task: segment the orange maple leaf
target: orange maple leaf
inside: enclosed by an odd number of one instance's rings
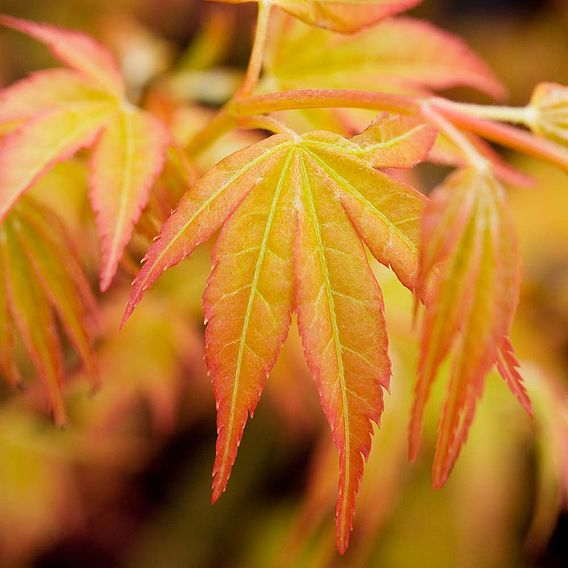
[[[213,501],[225,490],[248,415],[254,412],[265,383],[288,332],[292,312],[296,311],[306,359],[317,383],[323,408],[340,455],[339,499],[337,505],[337,543],[341,553],[347,548],[357,491],[371,443],[371,421],[378,422],[383,408],[383,388],[389,388],[390,366],[381,292],[367,261],[363,240],[381,263],[392,267],[402,282],[412,289],[416,279],[418,223],[425,198],[415,190],[374,168],[381,165],[405,167],[426,157],[436,132],[415,119],[382,116],[362,134],[350,140],[327,132],[275,135],[230,156],[208,172],[190,189],[145,257],[145,263],[135,281],[124,318],[128,318],[146,290],[169,267],[180,261],[222,226],[214,252],[213,267],[203,300],[206,323],[206,360],[212,376],[218,408],[218,436],[213,485]]]
[[[505,202],[503,189],[490,173],[471,168],[456,172],[435,190],[424,214],[421,239],[422,243],[417,290],[419,296],[425,298],[426,309],[423,323],[417,386],[410,428],[410,457],[414,460],[418,451],[424,413],[431,386],[442,363],[451,353],[452,363],[448,393],[441,416],[433,469],[433,485],[438,488],[444,484],[465,440],[473,418],[477,401],[481,396],[487,374],[495,364],[527,412],[532,413],[530,402],[517,369],[518,365],[508,338],[519,296],[520,274],[516,237]]]

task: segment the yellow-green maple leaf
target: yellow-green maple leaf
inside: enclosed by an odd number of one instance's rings
[[[340,457],[339,497],[337,507],[337,543],[341,552],[347,548],[357,490],[371,443],[372,425],[381,416],[383,389],[388,387],[390,368],[381,292],[368,264],[363,241],[380,262],[392,267],[404,284],[413,288],[416,274],[418,226],[424,199],[417,191],[374,168],[382,164],[406,166],[411,156],[415,163],[426,156],[433,142],[435,132],[415,120],[399,118],[407,136],[393,125],[394,118],[384,116],[352,141],[327,132],[313,132],[303,136],[278,134],[234,154],[214,167],[188,192],[145,257],[145,263],[135,281],[125,317],[130,315],[146,290],[164,270],[181,260],[222,227],[214,252],[213,267],[204,297],[206,328],[206,359],[212,376],[218,407],[218,437],[212,497],[215,501],[225,489],[248,415],[254,412],[265,383],[288,332],[292,313],[296,311],[305,354],[318,388]]]

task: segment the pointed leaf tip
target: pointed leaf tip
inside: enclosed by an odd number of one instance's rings
[[[191,254],[198,245],[210,238],[237,207],[258,181],[258,172],[278,160],[286,150],[285,145],[287,138],[283,136],[272,136],[266,140],[252,146],[225,159],[207,173],[184,195],[175,211],[163,225],[159,237],[150,247],[146,255],[147,259],[137,276],[128,301],[127,314],[130,315],[142,298],[145,292],[160,276],[165,270],[173,266]]]
[[[497,363],[497,368],[510,390],[516,397],[528,416],[532,418],[534,415],[534,410],[532,404],[525,387],[523,379],[520,373],[520,364],[515,355],[513,346],[508,338],[506,338],[500,348]]]
[[[391,376],[381,292],[368,264],[363,245],[341,203],[334,197],[354,191],[346,182],[350,177],[350,167],[354,167],[343,154],[333,155],[310,143],[312,136],[302,162],[301,208],[295,246],[296,298],[299,328],[306,360],[318,386],[321,403],[331,427],[333,440],[339,452],[340,469],[339,492],[336,511],[337,539],[338,548],[344,551],[347,547],[357,495],[365,461],[371,447],[372,421],[378,423],[383,407],[383,390]],[[376,179],[378,192],[385,187]]]

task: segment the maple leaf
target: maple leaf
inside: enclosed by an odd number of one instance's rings
[[[212,377],[218,408],[218,436],[213,485],[214,502],[225,489],[247,418],[254,412],[266,380],[276,361],[290,325],[291,313],[296,311],[306,359],[318,385],[321,401],[340,455],[339,497],[337,507],[338,548],[342,553],[347,547],[357,491],[371,443],[371,421],[378,422],[382,411],[382,388],[388,388],[390,367],[381,293],[367,261],[363,240],[380,262],[391,267],[406,286],[414,287],[417,262],[416,238],[424,199],[417,191],[373,168],[382,164],[406,166],[426,157],[436,132],[414,119],[399,119],[383,116],[352,141],[328,132],[313,132],[302,136],[278,134],[234,154],[215,166],[186,194],[145,257],[145,264],[135,280],[124,318],[128,318],[144,293],[164,270],[180,261],[222,226],[214,251],[213,266],[203,299],[206,323],[206,361]]]
[[[504,190],[489,173],[470,168],[456,172],[434,191],[423,218],[417,291],[419,296],[426,299],[415,400],[410,427],[410,456],[413,460],[417,454],[425,407],[432,383],[443,360],[451,355],[452,361],[447,398],[442,413],[433,467],[433,484],[438,488],[444,484],[464,442],[473,418],[477,401],[481,397],[486,376],[495,364],[512,391],[530,415],[532,410],[518,370],[518,365],[508,338],[519,295],[520,272],[516,239],[504,197]]]
[[[0,369],[13,384],[20,384],[20,377],[13,361],[14,334],[17,330],[40,376],[45,382],[51,407],[55,421],[60,424],[65,423],[65,412],[61,394],[62,374],[61,346],[54,315],[56,313],[70,340],[79,355],[94,386],[98,386],[98,376],[92,348],[92,330],[94,325],[95,303],[70,242],[58,218],[37,202],[23,199],[0,226],[0,330],[3,340],[0,349]]]
[[[0,93],[0,125],[9,132],[0,143],[0,222],[20,197],[55,164],[70,157],[83,147],[95,146],[91,166],[91,186],[90,197],[96,216],[102,251],[101,276],[101,290],[106,290],[114,277],[120,259],[132,233],[133,227],[147,203],[152,185],[162,168],[168,138],[160,122],[146,113],[131,106],[125,99],[124,86],[111,54],[104,48],[85,35],[50,26],[2,16],[0,23],[23,32],[48,45],[54,54],[71,68],[42,71],[14,84]]]
[[[278,6],[287,12],[309,24],[343,33],[352,33],[376,23],[377,21],[417,6],[423,0],[257,0],[260,2],[266,2]],[[244,3],[249,3],[256,0],[214,0],[220,2],[237,4]]]
[[[270,39],[266,62],[266,76],[262,82],[272,90],[316,88],[343,88],[347,85],[354,89],[386,91],[386,90],[423,92],[459,86],[472,87],[497,98],[503,97],[504,89],[487,66],[460,38],[424,22],[407,18],[389,19],[356,34],[346,36],[320,29],[312,28],[290,18],[285,18]]]

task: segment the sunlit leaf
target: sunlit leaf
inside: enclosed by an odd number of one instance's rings
[[[212,375],[218,407],[218,440],[212,498],[217,500],[226,485],[248,415],[254,412],[267,376],[273,367],[289,328],[291,311],[297,311],[305,355],[318,386],[321,401],[340,454],[339,497],[337,507],[337,544],[342,553],[347,547],[357,491],[371,443],[372,421],[378,422],[382,409],[382,390],[388,386],[390,371],[381,292],[368,265],[362,238],[381,262],[394,268],[403,283],[413,288],[417,261],[416,240],[423,200],[417,192],[372,167],[400,160],[406,147],[412,162],[427,154],[433,141],[432,133],[423,138],[421,126],[413,123],[402,137],[393,117],[383,116],[362,135],[350,141],[332,133],[314,132],[303,136],[278,134],[229,157],[211,170],[188,192],[147,254],[145,263],[135,282],[124,318],[130,315],[145,291],[165,269],[183,259],[224,224],[214,255],[214,265],[204,297],[208,366]]]
[[[293,147],[287,143],[285,153],[279,160],[273,160],[263,174],[260,182],[224,226],[214,252],[213,269],[204,297],[205,318],[208,322],[206,333],[206,354],[208,367],[212,373],[216,398],[218,405],[218,434],[217,451],[214,473],[213,500],[217,499],[225,488],[249,412],[253,412],[264,386],[264,381],[275,363],[282,345],[287,335],[293,303],[293,243],[295,228],[295,212],[293,184],[297,181]]]
[[[260,181],[268,168],[275,163],[279,163],[286,152],[289,142],[286,137],[274,136],[266,140],[234,154],[209,171],[182,199],[176,211],[164,225],[159,238],[146,254],[143,267],[139,274],[129,299],[125,317],[129,317],[145,292],[166,269],[176,264],[191,253],[198,245],[210,238],[213,234],[226,220],[256,183]]]
[[[357,34],[345,36],[307,26],[288,17],[282,23],[279,30],[272,36],[266,65],[267,73],[264,83],[269,90],[303,88],[345,88],[382,91],[386,90],[427,91],[459,86],[472,87],[496,97],[503,97],[503,88],[484,62],[459,38],[422,21],[400,18],[387,20]]]
[[[96,215],[102,251],[101,289],[106,290],[112,281],[135,224],[148,201],[151,188],[163,166],[168,137],[159,121],[132,106],[124,98],[122,82],[111,54],[102,46],[83,34],[7,17],[0,17],[0,23],[19,30],[47,44],[57,56],[74,70],[59,69],[40,72],[9,87],[0,93],[0,122],[6,132],[12,130],[0,143],[0,220],[4,217],[22,194],[53,165],[68,158],[82,148],[95,145],[91,168],[91,201]]]
[[[21,121],[28,120],[39,114],[74,103],[82,101],[108,97],[103,91],[95,88],[85,79],[75,72],[64,69],[50,69],[32,74],[31,76],[15,83],[0,92],[0,122],[3,126],[13,124],[17,125]]]
[[[378,116],[373,122],[363,133],[352,138],[352,140],[362,147],[372,158],[372,164],[378,167],[405,168],[410,168],[425,160],[428,156],[436,137],[436,131],[418,119],[404,116],[383,114]]]
[[[345,212],[321,182],[327,176],[316,156],[307,155],[301,159],[302,177],[302,207],[299,213],[299,225],[296,249],[297,299],[298,321],[307,361],[317,382],[323,408],[331,425],[334,441],[340,453],[339,494],[336,511],[338,548],[342,554],[347,548],[355,505],[355,496],[358,491],[365,461],[370,452],[372,431],[371,421],[378,422],[383,409],[382,388],[388,388],[390,373],[390,362],[387,351],[388,343],[383,313],[382,295],[367,262],[364,249]],[[341,182],[334,189],[342,189]]]
[[[279,6],[291,14],[310,24],[344,33],[351,33],[373,24],[381,19],[415,7],[423,0],[269,0],[273,4]],[[215,0],[230,3],[246,3],[254,0]]]

